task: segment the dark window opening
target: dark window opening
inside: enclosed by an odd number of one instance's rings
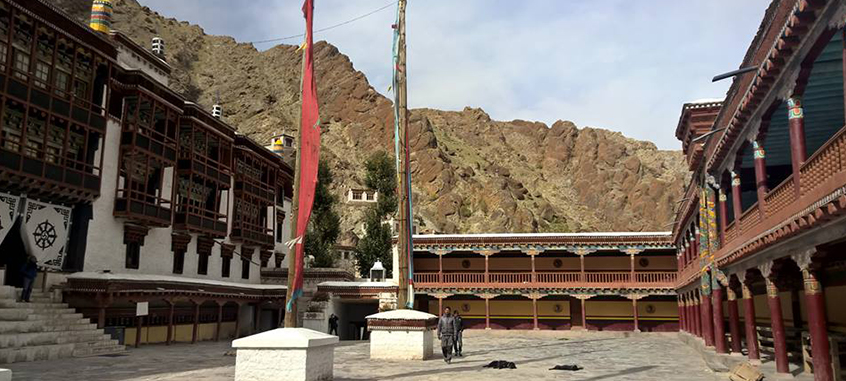
[[[198,274],[201,275],[207,275],[208,273],[208,264],[210,255],[209,254],[205,254],[199,253],[198,268]]]
[[[139,269],[140,263],[140,243],[136,242],[130,242],[126,244],[126,260],[125,267],[128,269]]]
[[[221,275],[224,279],[230,277],[231,266],[231,262],[232,258],[230,257],[223,257],[222,260]]]
[[[250,260],[246,258],[242,258],[242,270],[241,275],[242,279],[249,279],[250,275],[250,267],[251,263]]]
[[[173,274],[182,274],[184,269],[185,250],[177,250],[172,254],[174,254],[173,261]]]

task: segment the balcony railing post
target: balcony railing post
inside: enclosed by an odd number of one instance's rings
[[[791,155],[791,160],[794,182],[794,191],[797,198],[800,196],[800,173],[801,167],[807,159],[805,138],[804,115],[801,96],[795,95],[787,99],[788,114],[789,122],[789,131]]]

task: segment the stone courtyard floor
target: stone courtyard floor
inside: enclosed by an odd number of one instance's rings
[[[514,381],[547,380],[652,380],[709,381],[722,379],[709,370],[693,349],[685,345],[673,334],[650,333],[625,335],[619,333],[555,331],[465,331],[465,356],[447,364],[440,358],[426,361],[370,361],[368,342],[342,342],[335,350],[335,379],[353,381],[376,380],[509,380]],[[229,343],[211,343],[143,346],[139,349],[130,349],[123,355],[10,364],[5,366],[13,370],[13,380],[64,381],[149,381],[153,380],[182,381],[194,380],[233,381],[235,357],[223,355],[229,350]],[[517,370],[495,370],[481,367],[493,360],[515,361]],[[577,372],[547,370],[558,364],[577,364],[585,368]]]

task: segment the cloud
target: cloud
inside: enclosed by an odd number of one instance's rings
[[[577,124],[619,131],[630,137],[653,141],[662,149],[679,149],[673,134],[683,103],[694,99],[724,96],[730,81],[710,84],[711,76],[737,68],[762,18],[769,0],[703,0],[681,1],[663,0],[637,1],[612,0],[592,1],[427,0],[409,2],[408,11],[409,106],[459,110],[466,106],[483,107],[493,118],[539,120],[549,124],[561,118]],[[299,34],[304,29],[298,0],[241,3],[228,0],[140,0],[160,13],[202,25],[207,33],[231,35],[242,42]],[[316,39],[327,40],[349,56],[357,69],[363,71],[376,89],[384,94],[390,82],[392,30],[396,10],[392,7],[361,20],[316,35]],[[317,0],[315,29],[337,24],[388,4],[386,0]],[[284,42],[296,45],[298,38]],[[267,49],[271,43],[256,47]]]

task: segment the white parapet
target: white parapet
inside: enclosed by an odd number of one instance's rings
[[[367,323],[370,334],[370,359],[407,360],[425,360],[433,357],[434,337],[434,331],[437,325],[438,317],[428,313],[412,310],[394,310],[367,316]]]
[[[12,381],[12,371],[8,369],[0,369],[0,381]]]
[[[236,358],[235,381],[308,381],[333,380],[334,348],[338,341],[338,337],[304,328],[280,328],[232,341],[232,347],[236,349]]]

